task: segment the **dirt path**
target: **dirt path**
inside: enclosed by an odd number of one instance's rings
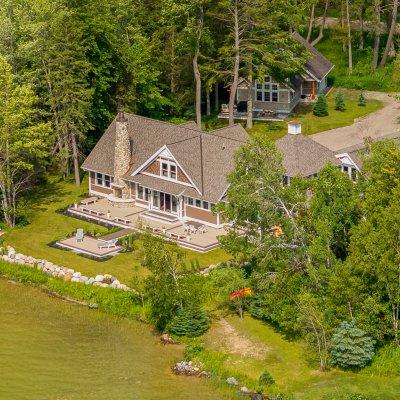
[[[270,349],[262,343],[257,341],[253,340],[241,335],[227,320],[221,319],[218,323],[216,330],[220,339],[218,345],[224,348],[227,352],[240,355],[243,357],[249,357],[257,359],[264,359],[266,355]]]
[[[380,110],[357,120],[352,125],[321,132],[311,136],[314,140],[335,152],[358,145],[363,144],[365,139],[369,137],[373,139],[377,139],[389,135],[400,136],[400,125],[399,121],[400,115],[400,102],[392,95],[380,92],[364,92],[366,98],[376,99],[384,102],[385,106]]]

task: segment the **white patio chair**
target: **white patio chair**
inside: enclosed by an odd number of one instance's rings
[[[83,242],[84,236],[84,230],[82,228],[78,228],[76,232],[76,242]]]
[[[99,249],[107,249],[117,247],[117,244],[118,238],[113,239],[108,241],[98,241],[97,245]]]
[[[206,227],[204,226],[206,225],[203,225],[199,227],[198,232],[202,234],[206,233],[207,231]]]

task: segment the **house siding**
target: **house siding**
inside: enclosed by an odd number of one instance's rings
[[[91,184],[91,191],[97,192],[100,193],[107,195],[112,193],[112,189],[101,186],[95,185],[96,184]]]
[[[217,215],[216,214],[209,211],[186,205],[186,210],[185,214],[187,218],[192,218],[198,220],[199,220],[212,224],[217,225],[218,223]]]
[[[178,176],[178,181],[183,182],[189,184],[191,184],[189,180],[185,174],[181,169],[181,168],[178,167],[177,173],[178,171],[177,178]]]
[[[156,160],[152,162],[144,171],[145,172],[155,175],[160,175],[160,161],[158,160]]]

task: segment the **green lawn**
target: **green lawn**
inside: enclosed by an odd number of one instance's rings
[[[245,356],[233,352],[229,352],[225,335],[214,326],[204,338],[205,344],[209,352],[207,357],[211,364],[218,364],[220,372],[240,378],[247,384],[256,385],[260,375],[266,368],[276,381],[277,390],[294,395],[294,399],[309,400],[330,400],[333,394],[361,393],[373,399],[386,400],[393,400],[398,399],[400,391],[400,377],[386,377],[375,374],[346,372],[334,369],[324,372],[319,371],[317,359],[307,359],[310,353],[303,342],[287,340],[271,326],[247,316],[242,321],[237,317],[227,317],[227,321],[236,331],[239,336],[254,344],[255,348],[263,346],[267,349],[265,357],[261,358]]]
[[[287,122],[294,119],[302,121],[302,133],[306,135],[311,135],[320,132],[353,124],[355,119],[365,116],[380,109],[384,106],[383,102],[375,99],[368,99],[365,107],[358,106],[358,97],[361,91],[345,89],[340,89],[344,95],[346,107],[346,111],[342,112],[334,110],[335,101],[334,100],[336,94],[339,89],[333,88],[327,97],[329,115],[325,117],[320,117],[314,116],[310,105],[303,105],[299,106],[298,110],[285,120],[281,122],[254,122],[254,127],[247,131],[252,135],[261,135],[266,136],[272,140],[276,140],[284,136],[287,132]],[[227,120],[218,120],[215,116],[206,120],[204,126],[207,129],[213,129],[227,125]],[[240,122],[244,125],[244,121]]]
[[[48,246],[48,244],[64,237],[68,234],[75,232],[77,228],[83,228],[88,231],[106,233],[107,229],[103,227],[64,215],[57,211],[72,204],[87,192],[87,180],[78,188],[71,182],[60,182],[53,178],[48,184],[38,187],[26,197],[27,207],[27,215],[30,221],[29,225],[8,230],[3,237],[6,243],[15,247],[17,251],[39,258],[43,258],[60,265],[67,266],[90,276],[102,273],[108,273],[114,275],[123,282],[127,283],[136,276],[146,271],[140,266],[142,240],[135,241],[135,251],[131,253],[120,254],[108,260],[101,262],[88,259],[68,251],[56,249]],[[228,254],[220,248],[205,254],[183,249],[188,264],[197,259],[201,267],[229,259]]]
[[[346,89],[341,89],[345,99],[346,111],[342,112],[334,110],[335,102],[335,98],[336,94],[339,89],[333,89],[327,96],[329,115],[325,117],[318,117],[313,115],[311,106],[301,106],[298,111],[283,122],[268,122],[270,123],[255,122],[254,127],[249,132],[255,135],[268,135],[273,141],[283,136],[287,133],[287,122],[293,119],[301,120],[302,124],[302,133],[306,135],[311,135],[320,132],[353,124],[355,119],[359,118],[383,108],[383,103],[378,100],[372,100],[368,99],[365,107],[361,107],[357,105],[358,101],[359,91],[355,91]]]

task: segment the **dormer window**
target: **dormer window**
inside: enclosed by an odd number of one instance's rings
[[[161,170],[161,176],[167,178],[174,180],[177,180],[177,167],[175,163],[173,161],[162,159],[160,164]]]

